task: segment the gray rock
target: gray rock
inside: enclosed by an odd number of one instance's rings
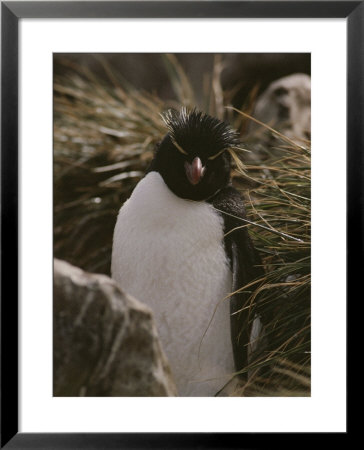
[[[161,348],[151,311],[136,300],[122,292],[113,280],[106,276],[87,273],[63,261],[56,259],[54,263],[54,321],[53,325],[54,373],[54,396],[176,396],[176,390],[168,363]]]
[[[302,140],[310,139],[311,105],[311,80],[309,76],[305,74],[294,74],[289,76],[279,79],[270,84],[266,90],[261,94],[257,101],[253,115],[257,119],[269,125],[286,136],[300,144]],[[252,129],[257,129],[258,125],[252,125]]]

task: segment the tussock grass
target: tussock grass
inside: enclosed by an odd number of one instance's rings
[[[88,271],[109,274],[113,230],[120,205],[129,197],[135,185],[142,177],[152,158],[155,145],[166,132],[160,113],[171,107],[194,106],[229,122],[241,133],[245,151],[235,153],[236,168],[233,172],[233,182],[245,198],[249,223],[244,223],[261,255],[266,275],[248,288],[252,291],[248,306],[251,321],[257,312],[264,312],[266,344],[262,348],[261,353],[246,371],[250,374],[249,382],[236,391],[236,395],[302,396],[310,393],[310,143],[293,141],[263,123],[249,134],[249,123],[256,120],[251,114],[255,90],[246,105],[232,109],[230,94],[222,90],[220,82],[223,60],[217,55],[213,73],[207,74],[203,99],[198,105],[187,76],[174,55],[164,55],[164,61],[176,98],[166,101],[128,85],[101,57],[100,62],[111,82],[104,84],[88,71],[64,58],[61,62],[69,70],[64,74],[54,76],[54,252],[56,257],[64,259]]]

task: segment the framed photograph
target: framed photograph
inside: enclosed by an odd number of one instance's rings
[[[347,301],[360,274],[355,262],[362,250],[363,44],[364,7],[362,2],[178,2],[13,2],[2,2],[2,229],[1,446],[5,448],[236,448],[262,446],[263,441],[288,432],[286,439],[329,433],[347,437]]]

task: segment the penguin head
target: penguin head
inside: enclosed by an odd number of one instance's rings
[[[197,201],[206,200],[230,183],[231,156],[227,150],[238,145],[238,134],[230,128],[228,124],[194,109],[189,111],[183,107],[180,111],[170,110],[162,116],[169,131],[158,146],[150,170],[159,172],[169,189],[179,197]]]

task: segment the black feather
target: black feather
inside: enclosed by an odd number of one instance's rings
[[[231,128],[229,124],[195,109],[188,111],[185,107],[178,111],[170,109],[162,117],[167,126],[171,138],[189,154],[199,153],[203,152],[207,156],[212,156],[224,149],[235,147],[240,143],[238,133]]]
[[[243,201],[238,191],[231,186],[228,186],[217,194],[211,201],[212,205],[221,213],[224,219],[224,227],[225,237],[224,241],[225,249],[230,261],[231,270],[233,275],[232,292],[235,292],[254,280],[259,280],[264,274],[261,259],[252,242],[244,222],[246,215]],[[250,331],[250,320],[252,315],[248,307],[252,291],[256,289],[257,285],[231,296],[230,301],[230,310],[231,316],[230,320],[232,345],[234,357],[235,367],[237,371],[244,370],[248,363],[248,346]]]

